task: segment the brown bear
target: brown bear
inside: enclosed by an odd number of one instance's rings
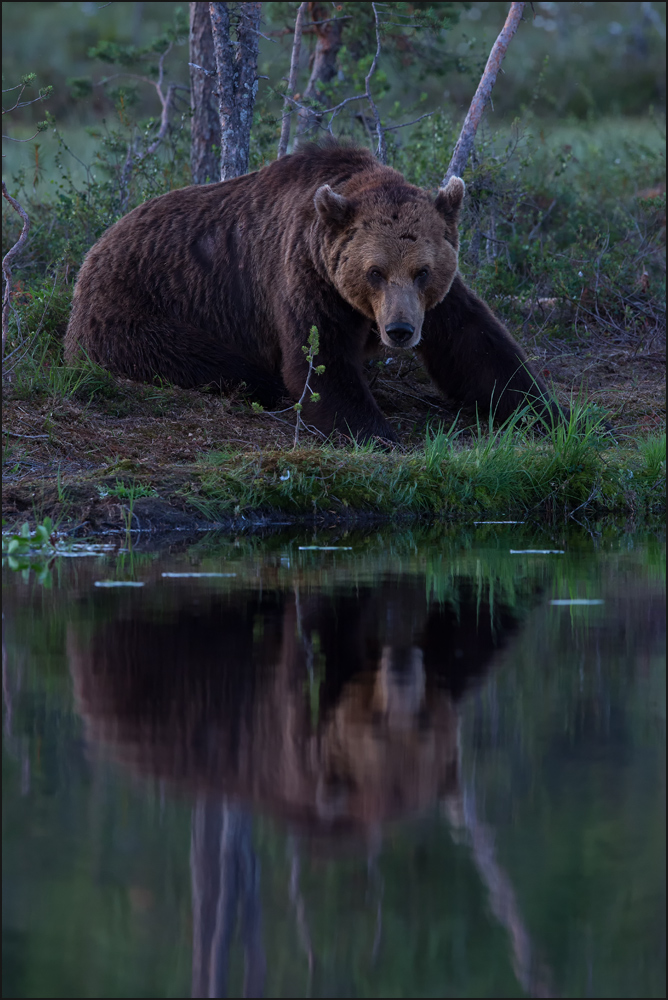
[[[175,190],[142,204],[112,226],[89,251],[79,272],[65,343],[65,359],[72,363],[82,348],[89,358],[115,373],[144,382],[159,376],[179,386],[228,388],[241,382],[265,406],[272,407],[282,396],[302,397],[309,366],[303,349],[313,325],[320,331],[317,364],[326,368],[309,382],[320,398],[304,404],[303,419],[326,434],[338,429],[358,440],[397,438],[376,404],[365,379],[362,361],[381,346],[417,349],[437,387],[457,405],[474,406],[503,420],[529,399],[544,413],[560,413],[543,382],[531,371],[524,352],[486,306],[464,283],[458,272],[458,217],[465,189],[460,178],[454,178],[434,196],[406,182],[400,173],[379,163],[367,149],[331,144],[308,146],[253,173],[223,182]]]

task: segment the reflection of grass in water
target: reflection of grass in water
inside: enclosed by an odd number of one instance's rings
[[[465,531],[444,524],[430,529],[412,529],[391,534],[381,531],[343,531],[294,534],[294,529],[263,538],[208,535],[181,554],[173,555],[140,549],[88,561],[56,560],[51,571],[53,587],[46,596],[38,597],[40,588],[32,575],[29,590],[7,589],[5,597],[36,668],[67,674],[63,653],[68,622],[75,622],[78,630],[94,630],[102,622],[114,619],[122,608],[129,609],[138,602],[160,615],[169,615],[194,585],[204,593],[232,594],[238,589],[292,591],[296,584],[329,593],[344,587],[371,586],[381,577],[411,576],[425,589],[428,600],[458,606],[462,584],[472,587],[478,603],[489,602],[493,616],[495,607],[506,606],[522,615],[535,604],[534,594],[542,591],[542,600],[567,596],[600,598],[613,582],[628,577],[651,588],[665,586],[665,543],[650,534],[632,536],[606,529],[596,548],[590,536],[577,527],[570,531],[556,530],[549,535],[550,548],[556,539],[567,552],[562,556],[509,556],[510,547],[545,547],[546,534],[533,526],[471,528]],[[237,576],[167,587],[159,574],[165,569],[175,571],[185,568],[202,572],[233,569]],[[94,579],[129,579],[147,581],[141,593],[92,591]],[[552,643],[570,610],[551,608],[544,619],[543,641]],[[585,635],[591,622],[600,621],[599,608],[577,608],[572,616],[573,628]],[[310,542],[352,545],[353,552],[298,552],[298,545]],[[317,698],[317,679],[310,692]],[[72,601],[73,592],[84,599]]]

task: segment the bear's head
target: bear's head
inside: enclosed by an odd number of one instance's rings
[[[408,348],[419,344],[425,311],[437,305],[449,291],[458,267],[458,217],[465,190],[464,181],[454,176],[435,198],[399,179],[372,184],[348,197],[337,193],[326,183],[315,191],[314,202],[318,217],[321,251],[329,277],[341,296],[358,311],[376,322],[382,341],[386,346]]]

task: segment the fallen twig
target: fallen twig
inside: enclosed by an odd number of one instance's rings
[[[46,434],[31,435],[14,432],[7,430],[3,430],[3,433],[9,436],[25,439],[48,439],[50,435]]]

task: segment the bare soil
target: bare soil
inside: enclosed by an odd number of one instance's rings
[[[112,493],[119,483],[136,482],[147,495],[135,498],[133,512],[144,529],[208,527],[184,496],[198,463],[207,452],[283,451],[294,447],[294,413],[256,413],[241,396],[229,398],[172,388],[157,389],[116,378],[110,392],[87,398],[40,397],[30,400],[12,398],[12,385],[4,387],[3,517],[9,526],[23,520],[39,520],[48,515],[70,529],[82,524],[88,530],[117,530],[124,525],[123,502]],[[665,345],[655,343],[635,351],[602,336],[581,343],[553,342],[535,347],[530,356],[560,399],[579,398],[598,404],[606,411],[619,442],[665,428]],[[422,445],[428,423],[452,423],[457,413],[438,393],[415,357],[407,351],[368,365],[369,380],[378,403],[399,434],[403,451]],[[301,443],[311,446],[317,442],[302,430]]]

